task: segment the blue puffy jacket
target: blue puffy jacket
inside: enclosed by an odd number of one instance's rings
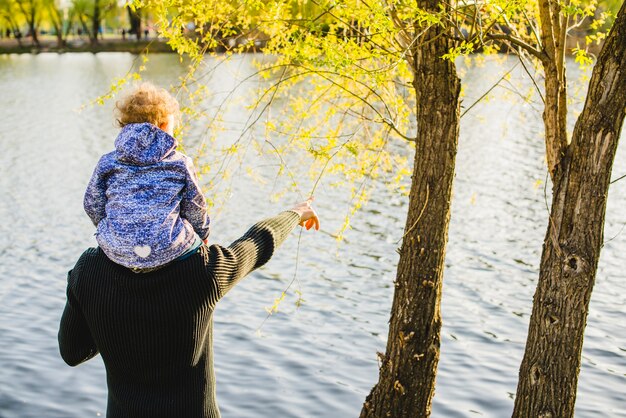
[[[177,143],[173,137],[151,123],[125,125],[115,141],[115,151],[104,155],[98,163],[85,193],[84,202],[85,210],[97,228],[96,238],[99,245],[107,256],[116,263],[131,268],[152,268],[168,263],[186,252],[194,243],[197,233],[203,240],[209,236],[209,218],[207,214],[205,199],[199,187],[192,161],[189,157],[175,150]]]

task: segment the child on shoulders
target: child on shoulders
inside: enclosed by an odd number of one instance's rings
[[[149,272],[191,255],[207,240],[209,233],[209,220],[205,199],[200,189],[191,158],[177,151],[177,142],[173,134],[179,114],[179,103],[165,90],[144,82],[131,93],[116,104],[121,130],[115,141],[115,150],[101,157],[86,190],[84,201],[85,210],[97,228],[96,237],[99,246],[111,260],[136,272]]]

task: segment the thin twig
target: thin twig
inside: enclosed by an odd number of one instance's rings
[[[426,184],[426,195],[424,204],[417,219],[416,220],[413,224],[403,235],[396,243],[397,244],[405,238],[417,225],[419,221],[424,213],[428,203],[429,199],[429,186],[430,185]]]
[[[300,243],[303,229],[301,229],[299,233],[296,252],[296,256],[294,274],[291,280],[286,289],[281,292],[281,295],[285,294],[291,287],[297,278],[297,274],[299,262]],[[270,316],[272,316],[272,311],[270,310],[260,325],[257,329],[257,333],[261,333],[260,332],[263,326]]]
[[[616,182],[625,178],[626,178],[626,174],[624,175],[623,175],[620,177],[610,182],[609,184],[612,184]]]
[[[622,227],[619,232],[609,239],[605,241],[602,243],[602,247],[603,247],[608,243],[612,241],[616,238],[622,233],[626,226],[626,224],[625,222],[622,226]]]
[[[296,188],[297,194],[298,192],[299,197],[303,199],[304,197],[297,183],[292,171],[289,168],[287,164],[283,158],[280,152],[269,139],[265,139],[265,142],[269,144],[273,149],[277,155],[281,163],[285,168],[288,174]]]
[[[560,258],[563,254],[561,247],[558,243],[558,239],[555,235],[557,232],[556,228],[557,228],[553,218],[548,204],[547,193],[547,186],[549,171],[546,172],[546,177],[544,181],[544,200],[549,219],[550,224],[547,229],[551,232],[550,237],[553,243],[554,248]]]
[[[506,73],[492,86],[479,98],[466,109],[463,112],[460,116],[461,119],[469,110],[470,110],[483,99],[493,90],[517,67],[518,63],[517,63]]]
[[[524,56],[518,51],[517,55],[519,60],[528,76],[529,76],[544,105],[545,105],[545,100],[541,91],[535,79],[530,72],[526,65],[524,61]]]
[[[348,144],[361,128],[361,126],[359,126],[359,128],[354,132],[352,134],[349,139],[339,146],[338,148],[327,160],[315,182],[311,192],[310,194],[313,195],[327,167],[330,162],[344,147],[344,146]]]

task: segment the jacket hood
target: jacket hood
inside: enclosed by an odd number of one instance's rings
[[[166,157],[176,148],[177,144],[176,139],[154,125],[147,123],[137,123],[124,126],[115,141],[115,146],[117,158],[120,162],[136,165],[148,165],[156,163],[162,160]]]

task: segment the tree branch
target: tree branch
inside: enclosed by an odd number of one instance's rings
[[[540,50],[535,48],[529,44],[518,38],[511,36],[507,34],[487,34],[486,37],[491,40],[500,40],[505,41],[513,45],[520,47],[530,54],[541,60],[542,62],[547,58],[544,52]]]

